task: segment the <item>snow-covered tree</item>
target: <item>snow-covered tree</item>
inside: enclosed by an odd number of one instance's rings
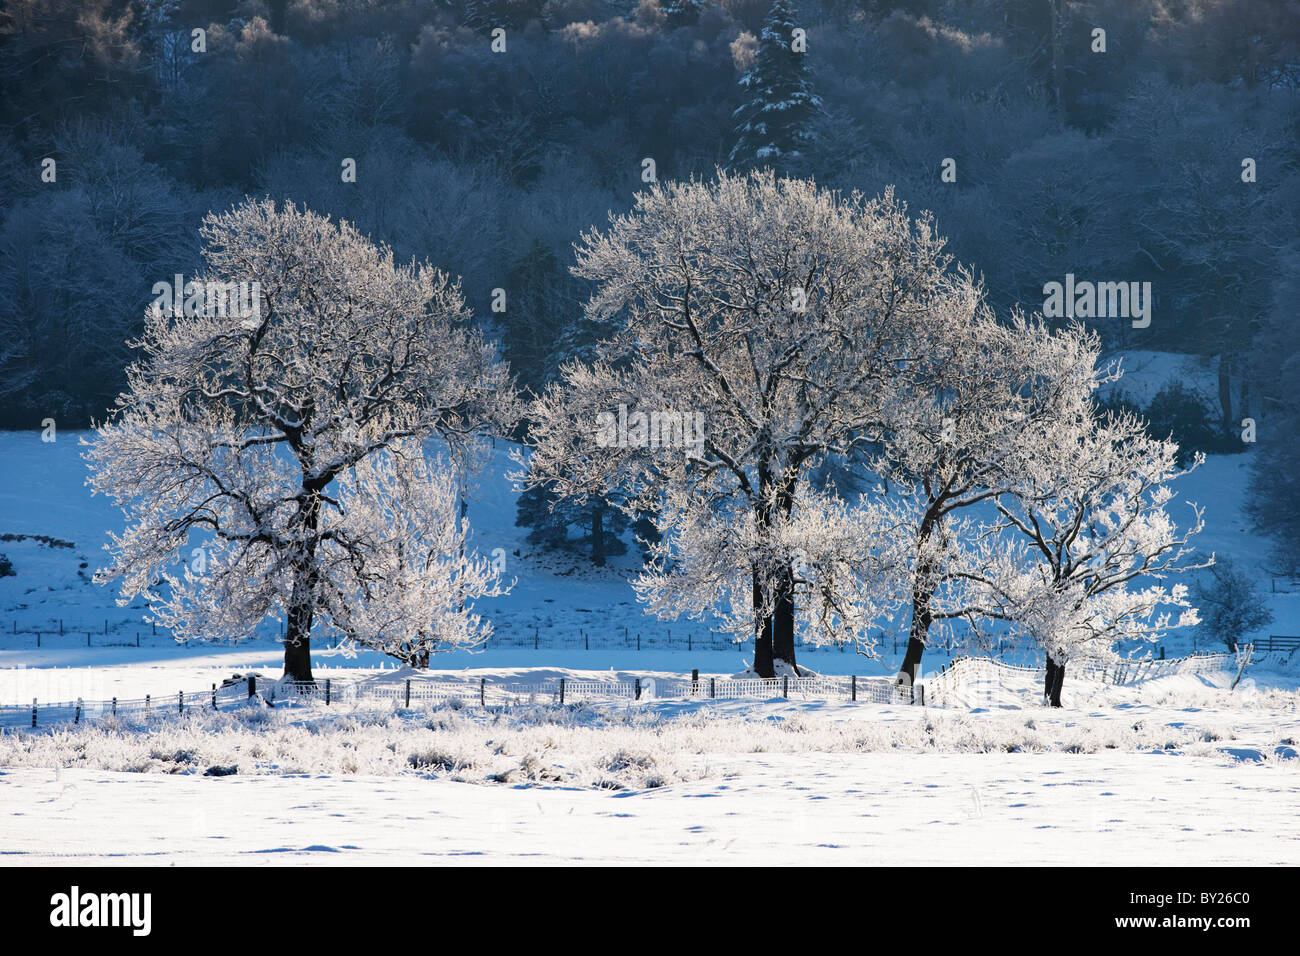
[[[1003,324],[983,306],[948,327],[924,358],[925,373],[914,376],[920,384],[906,392],[907,413],[896,416],[897,425],[886,434],[874,468],[909,505],[898,513],[912,539],[909,640],[899,679],[912,684],[932,626],[959,619],[978,624],[977,609],[984,599],[971,593],[969,581],[993,555],[976,543],[986,532],[978,520],[957,518],[980,508],[991,513],[990,503],[1022,480],[1027,459],[1037,451],[1033,435],[1081,418],[1097,385],[1110,374],[1097,370],[1099,341],[1076,326],[1054,333],[1040,320],[1016,314]]]
[[[765,171],[741,177],[720,172],[716,181],[657,185],[639,194],[633,212],[613,219],[607,232],[583,235],[575,272],[598,283],[585,314],[610,329],[595,364],[570,363],[531,408],[529,479],[578,497],[611,487],[624,488],[630,507],[659,513],[665,559],[701,564],[690,602],[656,604],[650,595],[664,585],[653,569],[642,590],[653,606],[671,614],[734,606],[739,594],[748,594],[749,620],[734,620],[737,635],[755,637],[755,671],[773,675],[775,657],[794,669],[795,571],[776,546],[786,519],[794,513],[799,480],[827,453],[844,454],[879,437],[905,404],[900,395],[939,330],[975,310],[980,295],[967,275],[952,270],[927,217],[914,222],[889,192],[882,198],[845,197]],[[650,417],[683,414],[703,427],[685,443],[651,443],[640,433],[614,444],[599,441],[599,418],[622,406]]]
[[[142,359],[128,369],[129,388],[85,455],[91,467],[90,486],[124,508],[128,526],[108,547],[113,560],[96,574],[99,582],[120,581],[123,603],[142,594],[158,619],[188,638],[237,640],[250,637],[268,615],[285,620],[285,676],[310,681],[310,637],[322,628],[418,660],[432,641],[480,633],[468,618],[444,615],[447,581],[470,597],[486,592],[481,565],[459,556],[460,516],[444,510],[444,481],[415,460],[417,443],[436,435],[453,456],[464,455],[487,429],[508,426],[515,414],[514,389],[494,347],[473,330],[457,283],[425,264],[402,265],[351,227],[288,204],[249,201],[203,220],[205,273],[183,290],[189,305],[192,292],[254,282],[261,288],[250,309],[200,307],[173,312],[153,306],[146,316]],[[197,542],[203,559],[177,575],[173,568],[183,549]]]
[[[1046,655],[1045,699],[1057,707],[1068,663],[1079,660],[1115,661],[1117,644],[1154,641],[1171,629],[1199,623],[1184,584],[1164,585],[1166,577],[1208,565],[1194,561],[1190,539],[1202,529],[1202,510],[1193,504],[1191,524],[1181,530],[1166,509],[1174,495],[1168,483],[1186,473],[1177,466],[1177,445],[1149,437],[1141,420],[1131,415],[1099,415],[1091,407],[1083,417],[1025,436],[1032,453],[1026,456],[1024,476],[1011,492],[999,498],[996,507],[1011,538],[999,550],[999,559],[984,580],[989,586],[989,603],[1019,631],[1032,637]],[[1182,608],[1176,620],[1166,609]]]
[[[705,0],[665,0],[660,5],[668,26],[674,29],[684,26],[690,26],[696,24],[707,5]]]
[[[1231,652],[1236,652],[1238,643],[1245,635],[1264,627],[1274,620],[1274,614],[1267,604],[1265,596],[1254,578],[1238,567],[1235,561],[1224,557],[1217,557],[1214,564],[1194,580],[1191,590],[1191,596],[1197,607],[1201,620],[1198,630],[1216,641],[1222,641]]]
[[[821,98],[813,92],[805,52],[797,47],[795,30],[799,29],[790,0],[775,0],[763,24],[754,66],[739,79],[746,100],[733,114],[740,121],[728,162],[737,167],[772,165],[779,166],[805,155],[814,139],[813,127],[822,110]]]
[[[431,466],[414,438],[395,443],[390,450],[367,457],[340,477],[339,511],[330,514],[330,537],[324,548],[322,602],[333,628],[355,644],[379,650],[414,667],[427,668],[431,654],[440,650],[473,647],[490,637],[493,627],[472,610],[475,599],[500,595],[506,590],[490,560],[472,555],[466,546],[468,523],[461,515],[461,484],[454,468]]]

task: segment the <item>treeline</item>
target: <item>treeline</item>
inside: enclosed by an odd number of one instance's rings
[[[474,314],[498,336],[521,384],[535,389],[586,344],[579,309],[589,290],[569,273],[575,237],[629,207],[651,159],[658,180],[711,176],[716,166],[775,165],[835,188],[875,194],[892,185],[913,210],[931,209],[956,258],[981,270],[993,306],[1041,309],[1044,283],[1065,278],[1153,283],[1153,321],[1143,330],[1117,318],[1093,321],[1111,347],[1166,349],[1203,357],[1219,378],[1216,394],[1198,397],[1219,443],[1227,443],[1253,415],[1263,435],[1297,420],[1296,348],[1289,324],[1300,245],[1300,0],[800,0],[783,15],[806,32],[806,80],[817,101],[798,155],[736,155],[740,128],[763,90],[740,82],[762,63],[771,0],[8,0],[0,24],[0,427],[33,427],[48,416],[71,428],[101,415],[124,385],[123,371],[153,283],[196,268],[199,218],[249,195],[292,200],[353,223],[404,258],[426,258],[460,277]],[[343,179],[343,160],[355,160],[355,182]]]

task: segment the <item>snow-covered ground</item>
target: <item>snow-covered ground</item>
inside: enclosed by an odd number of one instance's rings
[[[7,864],[290,865],[499,864],[901,864],[1294,865],[1300,862],[1300,833],[1294,825],[1300,778],[1288,768],[1146,754],[759,754],[730,758],[729,776],[646,791],[605,792],[564,788],[490,788],[447,780],[369,776],[243,777],[166,776],[98,771],[11,769],[0,772],[0,850]]]
[[[1300,712],[1294,677],[1260,672],[1254,686],[1229,690],[1232,675],[1182,675],[1131,687],[1106,687],[1107,700],[1055,711],[1031,704],[944,710],[812,701],[728,701],[492,709],[443,705],[425,709],[248,706],[224,713],[153,719],[148,734],[130,722],[103,721],[53,732],[5,732],[0,738],[0,849],[10,863],[181,863],[189,865],[324,863],[891,863],[1300,864],[1300,834],[1293,821],[1300,794]]]
[[[1300,804],[1300,674],[1296,662],[1274,658],[1254,666],[1234,689],[1235,673],[1187,674],[1120,687],[1066,677],[1063,710],[1043,709],[1032,675],[969,688],[945,709],[813,701],[658,702],[491,710],[445,706],[404,712],[374,705],[266,709],[255,705],[214,713],[0,733],[0,855],[12,863],[89,862],[220,864],[481,862],[762,863],[1300,863],[1295,811]],[[271,623],[263,640],[234,647],[182,646],[145,624],[142,606],[117,608],[113,593],[90,582],[108,532],[122,527],[116,511],[86,491],[77,433],[43,444],[38,433],[0,433],[0,538],[0,547],[18,573],[0,580],[0,703],[192,694],[239,672],[279,676],[282,653]],[[505,551],[513,592],[480,607],[504,639],[539,643],[441,655],[428,678],[509,681],[734,674],[748,663],[744,649],[664,647],[665,639],[708,639],[712,622],[660,622],[642,615],[627,580],[632,554],[596,571],[579,559],[533,554],[515,520],[507,448],[503,443],[471,497],[474,548]],[[1198,544],[1256,572],[1277,620],[1261,633],[1300,634],[1300,593],[1272,593],[1264,540],[1251,532],[1240,510],[1249,456],[1217,456],[1175,488],[1205,507],[1206,529]],[[803,649],[800,661],[819,673],[879,676],[895,672],[903,649],[889,636],[877,661],[848,651]],[[1131,356],[1125,387],[1144,401],[1172,374],[1204,376],[1208,370],[1156,353]],[[349,682],[393,670],[384,657],[316,647],[312,656],[316,675]],[[1165,640],[1170,658],[1195,649],[1191,634]],[[940,668],[951,654],[932,647],[922,671]]]

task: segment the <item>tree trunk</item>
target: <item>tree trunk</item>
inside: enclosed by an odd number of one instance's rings
[[[772,620],[772,646],[774,659],[786,662],[795,676],[801,673],[796,664],[794,615],[795,607],[793,574],[790,568],[786,567],[778,574],[774,583],[776,595]]]
[[[899,672],[894,683],[901,685],[915,685],[920,662],[924,651],[924,642],[909,634],[908,642],[904,658],[900,666]]]
[[[591,523],[591,561],[595,567],[605,567],[606,561],[603,522],[604,508],[598,504],[593,504]]]
[[[1049,654],[1046,659],[1046,669],[1044,685],[1044,703],[1054,707],[1061,707],[1061,694],[1066,668],[1065,664],[1056,662]]]
[[[793,567],[789,560],[784,560],[767,585],[772,588],[773,606],[771,631],[774,661],[785,661],[791,673],[797,676],[801,674],[796,663],[795,640],[795,587]],[[771,502],[771,510],[786,520],[792,514],[794,478],[787,469],[775,486],[775,493]],[[770,525],[772,514],[764,515],[764,525]]]
[[[1231,360],[1226,353],[1221,353],[1219,357],[1218,374],[1218,390],[1223,426],[1223,433],[1225,437],[1233,435],[1234,430],[1234,420],[1232,404],[1232,389],[1231,385],[1232,365]]]
[[[753,669],[760,678],[775,678],[771,621],[769,616],[758,613],[763,603],[762,583],[757,568],[753,573],[753,605],[755,609],[755,652]]]
[[[289,622],[284,643],[284,677],[300,682],[314,682],[310,659],[310,631],[313,614],[311,605],[293,607],[289,613]]]
[[[315,562],[316,534],[318,529],[321,503],[318,491],[308,491],[299,504],[299,511],[296,517],[302,537],[302,554],[297,556],[284,643],[284,677],[302,682],[314,682],[310,660],[310,637],[316,603],[317,571]]]
[[[1063,123],[1065,111],[1064,80],[1065,69],[1064,54],[1064,35],[1066,27],[1062,0],[1047,0],[1049,15],[1049,34],[1050,68],[1049,95],[1052,103]]]
[[[935,586],[929,579],[931,568],[929,561],[918,561],[912,588],[912,617],[909,629],[908,646],[895,683],[914,686],[932,621],[931,602]],[[923,553],[928,540],[940,519],[931,511],[924,516],[918,532],[918,553]]]

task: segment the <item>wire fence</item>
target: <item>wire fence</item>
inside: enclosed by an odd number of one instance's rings
[[[640,632],[624,627],[603,631],[576,629],[560,625],[536,625],[529,629],[498,630],[478,649],[636,650],[709,651],[743,653],[750,644],[735,641],[728,633],[673,630]],[[136,621],[109,620],[73,622],[60,619],[21,623],[14,618],[0,633],[0,638],[29,642],[32,647],[151,647],[160,643],[188,643],[163,627]],[[906,649],[908,638],[904,632],[880,632],[875,635],[876,651],[896,656]],[[852,654],[858,649],[852,642],[827,644],[801,643],[796,646],[799,655]],[[1006,640],[986,648],[999,656],[1034,652],[1022,642]],[[926,645],[929,652],[947,653],[964,646],[955,640],[939,638]],[[272,626],[259,637],[272,642],[283,636],[283,629]],[[322,642],[325,649],[337,646],[336,638]],[[11,646],[0,640],[0,647]]]
[[[981,683],[989,690],[1043,680],[1044,668],[1018,665],[987,657],[962,657],[944,665],[940,672],[917,684],[886,677],[830,676],[759,678],[700,677],[656,679],[639,678],[629,681],[576,680],[564,678],[532,683],[414,678],[339,681],[329,678],[312,682],[258,681],[255,675],[233,679],[205,690],[139,698],[34,702],[29,706],[0,706],[0,727],[11,728],[81,722],[111,716],[144,719],[171,714],[182,715],[197,709],[224,710],[254,699],[270,705],[288,701],[304,701],[330,706],[343,703],[384,702],[407,708],[451,701],[488,706],[648,701],[655,699],[709,700],[759,699],[838,700],[860,703],[944,706],[961,703],[966,690]],[[1127,685],[1170,675],[1219,671],[1236,666],[1239,678],[1250,660],[1253,646],[1244,644],[1237,652],[1199,653],[1176,659],[1075,664],[1070,668],[1075,676],[1115,685]]]
[[[1235,669],[1239,678],[1251,659],[1252,645],[1241,645],[1236,652],[1199,652],[1179,658],[1085,662],[1067,665],[1067,672],[1072,676],[1112,685],[1128,685],[1177,674],[1209,673]],[[1013,678],[1018,678],[1020,685],[1029,679],[1040,687],[1045,677],[1045,668],[1015,665],[991,658],[963,656],[946,664],[938,674],[926,679],[924,685],[929,704],[945,706],[967,701],[971,688],[981,688],[986,691],[1007,687]]]
[[[863,703],[910,704],[923,702],[909,685],[897,685],[891,677],[795,677],[738,679],[695,675],[690,678],[653,679],[640,677],[631,681],[609,681],[558,679],[534,683],[439,680],[412,679],[377,681],[358,681],[334,686],[330,680],[307,683],[276,682],[265,697],[270,703],[290,697],[309,696],[329,703],[374,700],[395,701],[406,707],[423,702],[457,701],[485,705],[510,705],[543,703],[566,704],[600,701],[647,701],[655,699],[755,699],[844,700]]]
[[[253,676],[211,686],[208,690],[138,698],[111,698],[106,700],[34,701],[30,706],[0,706],[0,728],[18,728],[82,722],[111,716],[144,719],[172,714],[181,715],[199,710],[224,711],[253,699],[272,705],[295,700],[330,706],[374,701],[407,708],[454,701],[489,706],[647,701],[657,699],[707,700],[748,699],[845,700],[849,702],[910,705],[924,702],[924,691],[880,677],[789,677],[769,679],[737,679],[694,675],[688,679],[661,679],[639,678],[629,681],[574,680],[566,678],[533,683],[411,678],[338,682],[331,678],[313,682],[269,681],[260,682]]]

